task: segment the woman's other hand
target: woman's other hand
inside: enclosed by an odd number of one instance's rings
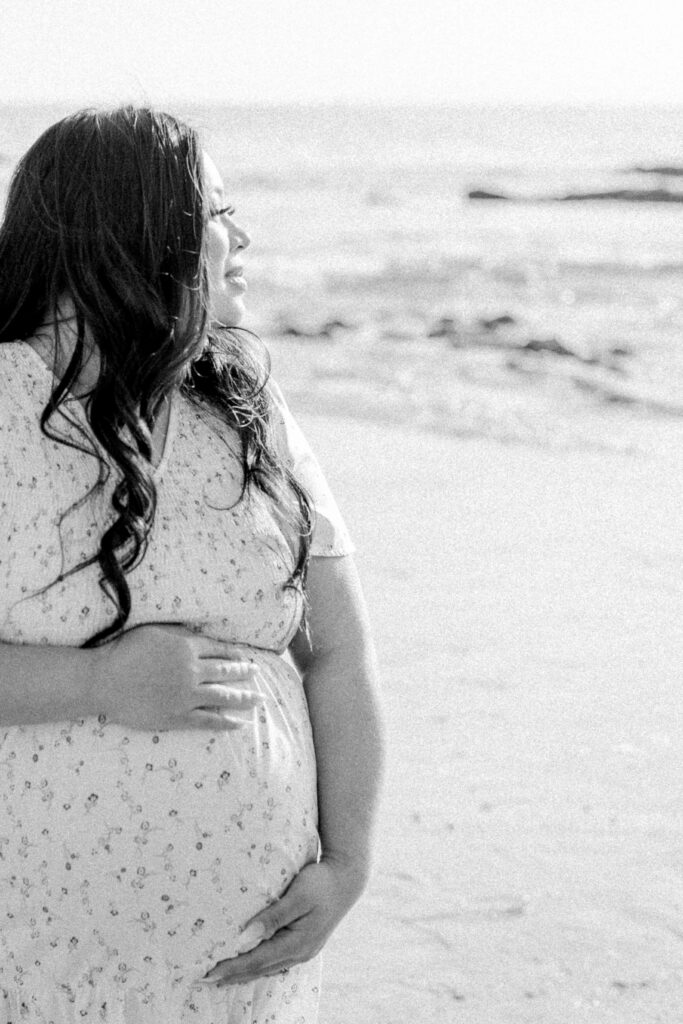
[[[283,896],[251,919],[243,930],[243,937],[259,944],[234,958],[220,961],[196,984],[222,986],[248,982],[284,971],[317,955],[341,920],[361,895],[367,879],[366,873],[326,855],[320,862],[306,865],[293,880]]]
[[[265,699],[252,686],[256,669],[250,660],[248,650],[232,644],[203,637],[178,624],[154,624],[134,627],[116,639],[95,650],[95,698],[100,712],[113,722],[140,730],[191,729],[234,730],[248,724],[253,708]]]

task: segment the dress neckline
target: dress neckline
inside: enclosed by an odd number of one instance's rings
[[[169,405],[167,425],[161,458],[156,465],[150,463],[152,475],[156,480],[163,472],[167,464],[175,436],[177,423],[177,404],[176,393],[172,392],[168,398]],[[39,364],[46,379],[54,386],[55,382],[55,376],[53,371],[38,352],[26,340],[20,339],[11,344],[31,353],[31,362]],[[86,426],[90,432],[92,432],[86,411],[81,400],[67,389],[66,400],[70,409],[76,408],[76,412],[79,418]],[[102,446],[93,435],[93,441],[97,444],[98,450],[103,452]]]

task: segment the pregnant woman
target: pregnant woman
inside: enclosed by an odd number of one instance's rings
[[[243,256],[250,239],[236,223],[220,175],[189,126],[148,108],[76,113],[48,129],[22,159],[11,181],[0,244],[0,1024],[81,1024],[313,1024],[317,1019],[321,947],[367,884],[382,753],[373,651],[349,537],[320,470],[274,382],[256,340],[237,326],[244,312]]]

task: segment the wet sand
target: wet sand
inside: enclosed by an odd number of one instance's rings
[[[379,646],[389,727],[390,765],[375,876],[369,892],[328,945],[321,1024],[518,1024],[522,1022],[642,1024],[683,1021],[683,837],[680,712],[683,629],[680,453],[674,446],[648,458],[611,452],[546,451],[488,440],[448,438],[404,426],[305,412],[291,402],[329,477],[353,533]]]

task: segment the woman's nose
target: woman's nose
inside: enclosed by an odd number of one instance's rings
[[[245,249],[249,246],[251,241],[250,237],[246,231],[233,223],[233,229],[231,233],[231,251],[237,251],[241,249]]]

